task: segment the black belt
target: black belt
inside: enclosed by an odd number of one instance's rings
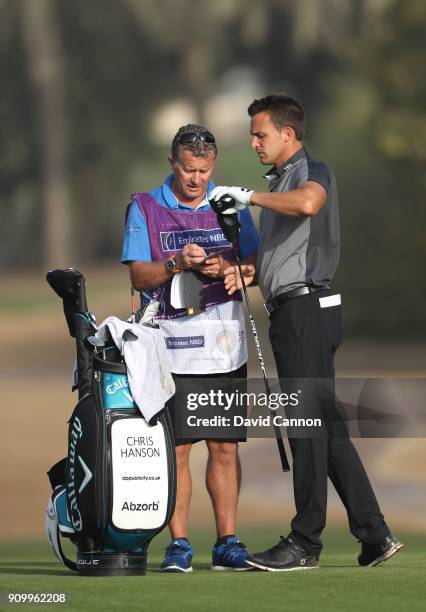
[[[313,294],[319,291],[326,290],[330,289],[330,285],[325,285],[321,287],[310,287],[306,286],[300,287],[294,289],[280,294],[274,297],[269,298],[264,305],[269,315],[270,315],[281,306],[290,300],[301,296],[309,294]]]

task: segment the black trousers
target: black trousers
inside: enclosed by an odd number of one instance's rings
[[[342,341],[343,327],[341,306],[320,307],[319,298],[336,293],[331,289],[291,299],[272,313],[270,319],[270,339],[276,363],[279,379],[293,379],[292,381],[281,380],[282,391],[295,391],[288,386],[300,386],[302,390],[300,405],[287,412],[287,417],[300,416],[317,417],[334,421],[330,431],[313,432],[311,437],[309,432],[289,428],[288,433],[293,460],[293,479],[296,514],[291,523],[292,535],[306,550],[319,552],[322,548],[320,534],[326,523],[327,475],[331,480],[346,509],[351,533],[359,540],[373,544],[381,542],[390,532],[385,522],[367,475],[357,452],[348,436],[343,421],[339,424],[334,402],[334,353]],[[294,379],[304,379],[298,383]]]

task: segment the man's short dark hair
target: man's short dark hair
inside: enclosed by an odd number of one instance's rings
[[[286,126],[292,127],[298,140],[302,140],[305,132],[305,113],[303,107],[293,98],[283,93],[269,95],[263,98],[254,100],[248,108],[248,114],[251,117],[261,112],[268,112],[272,121],[277,129],[281,130]]]
[[[206,158],[213,152],[215,158],[217,155],[217,146],[213,134],[208,130],[205,127],[193,124],[187,124],[187,125],[180,127],[173,139],[171,147],[171,156],[174,162],[178,159],[181,150],[189,150],[195,157],[204,157]],[[193,134],[193,141],[189,141],[185,138],[185,134],[189,139]]]

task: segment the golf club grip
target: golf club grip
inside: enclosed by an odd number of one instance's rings
[[[240,274],[244,297],[246,302],[249,317],[252,328],[253,336],[257,352],[258,360],[260,364],[263,376],[267,396],[269,397],[270,393],[270,387],[268,379],[266,375],[266,370],[255,323],[250,304],[242,270],[237,246],[234,245],[238,269]],[[273,426],[281,462],[282,470],[285,472],[290,471],[290,467],[285,450],[284,443],[282,437],[281,431],[278,426],[274,424]],[[270,410],[270,411],[272,415],[272,410]]]
[[[77,283],[78,291],[77,289],[78,301],[78,305],[81,312],[84,312],[88,310],[87,303],[86,293],[85,288],[85,281],[84,277],[82,277],[78,279]]]
[[[280,428],[274,424],[273,426],[281,461],[282,470],[285,472],[290,471],[290,468],[286,453],[284,444]],[[263,370],[263,375],[266,393],[269,398],[271,392],[269,382],[264,371]],[[270,412],[273,417],[274,413],[270,408]]]
[[[278,449],[280,456],[282,471],[286,472],[290,471],[290,467],[285,450],[284,444],[281,433],[280,429],[274,424],[274,430]]]

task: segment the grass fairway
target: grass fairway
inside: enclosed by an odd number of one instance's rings
[[[356,564],[357,544],[344,531],[328,530],[324,535],[325,550],[321,558],[321,569],[302,572],[281,573],[255,572],[231,573],[209,571],[210,551],[213,533],[205,531],[193,531],[191,540],[196,551],[193,574],[184,575],[169,575],[160,573],[157,569],[167,538],[167,532],[160,535],[150,548],[148,574],[144,577],[88,578],[80,577],[59,565],[44,542],[3,542],[1,548],[0,579],[1,609],[10,608],[5,599],[7,592],[28,593],[65,592],[68,601],[62,605],[45,604],[31,607],[85,611],[121,609],[134,609],[164,612],[169,610],[180,611],[239,610],[260,612],[288,610],[292,612],[304,610],[348,611],[391,610],[424,610],[426,594],[425,578],[426,560],[426,537],[398,534],[406,548],[389,561],[374,568],[359,568]],[[253,550],[262,550],[278,541],[279,529],[257,529],[242,528],[239,533]]]

